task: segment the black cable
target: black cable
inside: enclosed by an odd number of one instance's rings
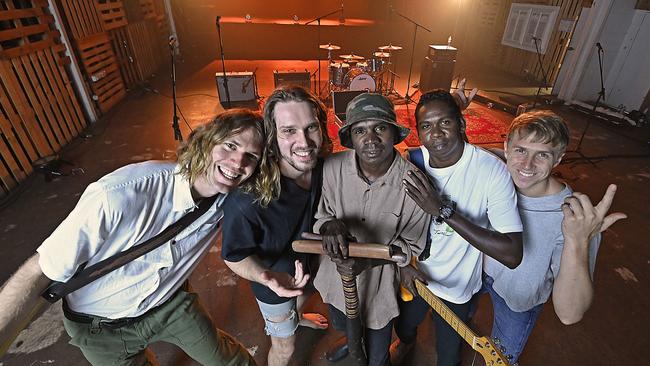
[[[188,122],[179,106],[177,106],[177,108],[180,114],[183,119],[183,120],[191,132],[193,132],[193,130]]]

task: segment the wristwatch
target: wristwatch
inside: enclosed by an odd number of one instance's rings
[[[441,195],[441,204],[439,210],[439,215],[435,218],[436,224],[442,224],[443,221],[448,219],[452,217],[455,213],[456,203],[447,195]]]
[[[450,218],[454,215],[455,211],[455,204],[452,200],[451,204],[446,203],[441,205],[439,211],[439,216],[440,220],[446,220]]]

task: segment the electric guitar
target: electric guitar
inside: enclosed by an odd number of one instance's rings
[[[415,279],[415,283],[418,293],[461,337],[476,351],[480,353],[483,357],[487,366],[499,365],[504,366],[509,366],[507,359],[499,349],[495,345],[492,340],[485,336],[479,337],[455,314],[444,303],[444,302],[430,291],[423,282]]]

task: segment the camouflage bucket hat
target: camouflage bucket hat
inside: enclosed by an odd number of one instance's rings
[[[397,123],[394,107],[391,101],[381,94],[369,93],[363,93],[351,100],[346,109],[346,117],[345,124],[338,131],[339,138],[342,146],[349,148],[353,148],[350,133],[350,127],[356,123],[369,120],[382,121],[394,125],[398,131],[398,135],[395,144],[402,142],[410,133],[410,129]]]

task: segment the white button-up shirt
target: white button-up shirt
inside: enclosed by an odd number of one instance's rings
[[[85,261],[89,266],[140,243],[156,235],[196,207],[191,195],[189,182],[180,175],[176,162],[149,161],[123,167],[89,185],[70,214],[38,249],[40,256],[39,264],[44,274],[52,280],[66,282]],[[74,311],[113,319],[138,316],[168,299],[182,284],[192,272],[215,239],[218,230],[217,225],[223,214],[221,208],[225,195],[221,195],[210,209],[167,243],[68,295],[66,299],[70,308]]]

